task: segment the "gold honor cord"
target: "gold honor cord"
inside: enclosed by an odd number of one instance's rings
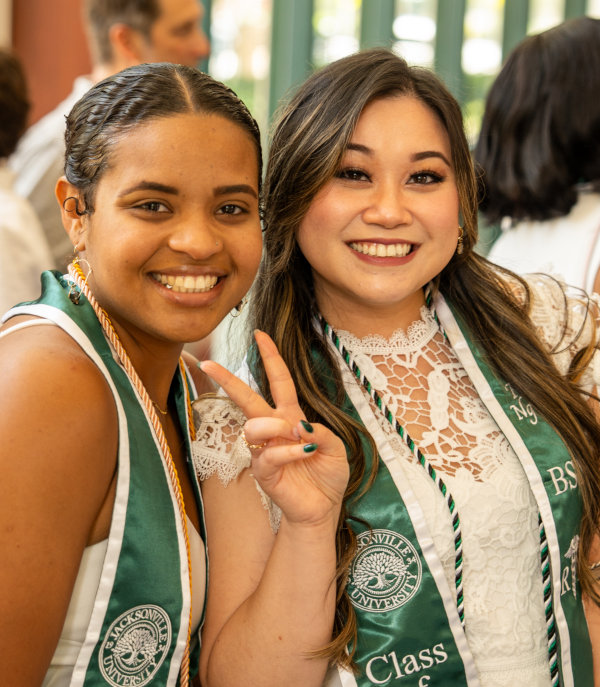
[[[190,544],[182,492],[180,482],[170,449],[161,423],[155,410],[153,402],[133,365],[108,316],[98,303],[93,295],[86,282],[86,278],[78,263],[74,260],[68,267],[69,274],[91,305],[109,341],[113,347],[131,382],[139,394],[147,411],[158,440],[176,498],[180,518],[185,540],[188,565],[188,570],[190,597],[190,610],[186,644],[180,670],[180,687],[189,687],[189,669],[190,659],[189,655],[192,619],[192,576]],[[183,361],[180,357],[179,362],[180,369],[186,388],[186,393],[188,424],[192,438],[194,434],[193,428],[191,404],[189,398],[189,391]]]

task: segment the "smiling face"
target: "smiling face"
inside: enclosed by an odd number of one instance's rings
[[[108,167],[98,183],[94,198],[94,212],[74,221],[69,234],[92,269],[88,283],[101,306],[107,311],[127,348],[127,341],[179,343],[200,339],[210,333],[227,313],[240,301],[252,283],[261,256],[261,233],[258,205],[258,165],[255,145],[243,129],[221,116],[185,113],[151,120],[122,135],[110,151]]]
[[[422,287],[442,271],[452,257],[457,245],[459,204],[448,135],[436,115],[418,99],[408,96],[397,96],[374,101],[365,107],[344,154],[337,174],[318,192],[300,226],[297,238],[300,249],[312,267],[317,302],[321,312],[332,326],[349,330],[359,336],[376,333],[388,336],[397,328],[407,326],[419,317],[419,310],[424,301]]]

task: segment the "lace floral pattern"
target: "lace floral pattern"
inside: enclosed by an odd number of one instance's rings
[[[241,410],[226,397],[209,395],[200,398],[193,402],[194,423],[197,429],[197,439],[192,444],[191,455],[199,480],[202,481],[216,474],[222,484],[226,486],[251,464],[251,453],[243,441],[241,433],[246,419]],[[281,510],[267,496],[257,482],[255,483],[264,507],[268,511],[270,524],[273,531],[277,531],[281,518]]]
[[[387,339],[374,335],[359,340],[349,332],[337,331],[338,336],[387,405],[434,467],[439,471],[455,499],[461,519],[463,535],[466,635],[484,687],[512,684],[546,687],[550,684],[540,564],[537,507],[518,457],[481,401],[465,371],[430,311],[423,307],[420,320]],[[542,340],[546,343],[560,372],[565,374],[575,353],[588,343],[598,328],[595,309],[581,293],[572,292],[545,276],[531,278],[531,317]],[[448,509],[435,484],[367,395],[422,508],[451,589],[454,584],[454,559],[453,532]],[[203,414],[194,455],[201,479],[215,472],[225,482],[249,464],[249,452],[240,443],[241,413],[217,408]],[[588,390],[600,380],[600,359],[596,353],[579,383]]]
[[[478,396],[468,376],[429,310],[422,308],[420,320],[388,340],[375,336],[358,339],[349,332],[335,330],[341,341],[383,400],[445,481],[456,502],[462,523],[464,564],[465,632],[484,687],[513,684],[547,687],[550,683],[540,564],[537,507],[520,462]],[[540,275],[531,281],[531,317],[542,340],[547,344],[558,370],[565,374],[576,352],[587,345],[598,328],[594,307],[586,297]],[[454,547],[450,513],[436,486],[370,398],[365,394],[391,444],[421,505],[451,589],[454,585]],[[587,390],[599,380],[599,355],[595,354],[580,383]]]
[[[225,396],[204,396],[193,402],[194,421],[197,429],[197,439],[192,445],[192,457],[199,480],[203,481],[215,473],[224,485],[235,479],[243,469],[250,466],[251,456],[241,437],[241,433],[245,419],[242,411]]]
[[[588,298],[580,289],[567,286],[542,275],[531,275],[529,282],[532,296],[530,316],[535,325],[538,335],[547,345],[552,355],[555,364],[561,374],[565,375],[575,354],[593,341],[597,342],[599,322],[597,313],[600,306],[600,297],[596,293]],[[590,390],[597,384],[600,377],[600,356],[596,353],[587,367],[579,383],[584,390]]]

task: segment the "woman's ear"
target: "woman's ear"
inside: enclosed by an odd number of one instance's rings
[[[85,228],[83,220],[85,216],[83,212],[83,202],[79,190],[74,186],[62,175],[57,182],[55,189],[56,197],[60,207],[63,225],[72,242],[75,252],[80,252],[85,249]]]

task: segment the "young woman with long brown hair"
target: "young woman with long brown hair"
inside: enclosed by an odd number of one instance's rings
[[[274,390],[252,345],[240,373],[254,391],[212,362],[202,366],[243,407],[261,406],[262,420],[248,420],[227,401],[198,405],[199,437],[194,450],[206,500],[211,571],[201,670],[206,687],[245,685],[463,685],[591,685],[595,651],[596,686],[600,684],[598,571],[600,506],[599,428],[589,402],[600,372],[596,348],[598,304],[549,278],[524,279],[496,268],[472,250],[477,238],[476,182],[459,106],[436,76],[382,49],[347,57],[312,75],[283,109],[274,130],[265,184],[264,255],[251,302],[250,322],[260,348],[276,352],[261,332],[269,333],[291,373],[296,392],[282,367]],[[345,444],[350,475],[345,491],[345,469],[328,437],[326,453],[311,447],[305,460],[278,465],[276,455],[299,438],[293,431],[299,418],[317,428],[329,427]]]

